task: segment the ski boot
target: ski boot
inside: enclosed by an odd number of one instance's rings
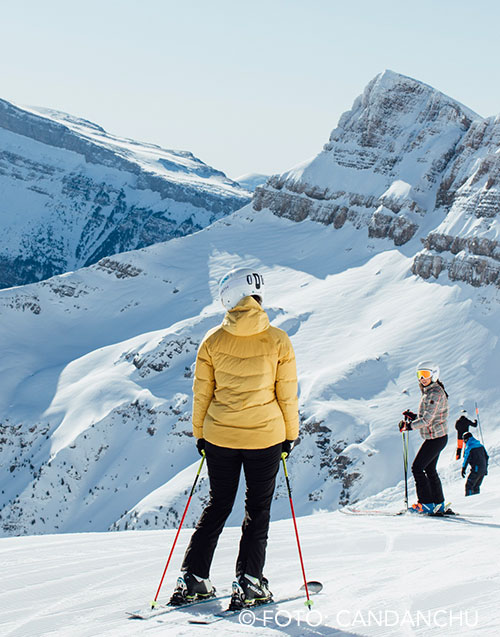
[[[441,517],[445,515],[445,505],[444,500],[443,502],[435,504],[433,511],[433,515]]]
[[[272,594],[269,589],[268,585],[268,581],[264,576],[259,582],[258,578],[246,574],[239,577],[232,585],[232,593],[229,610],[238,610],[268,603],[272,601]]]
[[[407,509],[409,513],[412,513],[432,515],[434,514],[435,503],[431,503],[423,504],[418,502]]]
[[[204,579],[186,571],[183,575],[178,578],[176,586],[168,604],[171,606],[179,606],[196,601],[200,601],[208,598],[215,597],[215,589],[211,584],[209,579]]]
[[[408,508],[408,513],[412,513],[421,514],[423,513],[422,506],[420,502],[417,502]]]

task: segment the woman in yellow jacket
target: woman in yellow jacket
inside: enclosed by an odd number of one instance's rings
[[[205,451],[210,485],[210,500],[199,520],[186,552],[182,567],[183,575],[179,579],[170,603],[180,605],[194,599],[213,596],[214,590],[209,580],[210,567],[219,536],[233,507],[242,466],[246,481],[245,515],[242,528],[231,607],[236,608],[270,601],[272,597],[263,570],[270,517],[270,509],[282,451],[289,453],[298,434],[297,378],[294,351],[288,335],[282,330],[270,325],[268,317],[262,307],[264,283],[262,274],[247,268],[230,271],[219,283],[220,298],[227,311],[222,324],[207,333],[198,350],[193,388],[193,431],[199,452]]]

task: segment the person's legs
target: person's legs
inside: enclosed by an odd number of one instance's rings
[[[447,436],[441,437],[431,441],[432,443],[433,456],[429,463],[425,468],[425,472],[427,476],[431,492],[431,502],[437,504],[444,503],[444,496],[441,481],[437,472],[437,463],[441,452],[447,444]]]
[[[208,578],[215,549],[221,532],[233,506],[238,487],[242,461],[241,453],[237,450],[219,447],[206,442],[205,449],[210,486],[210,499],[197,524],[185,554],[181,570],[189,572],[203,578]]]
[[[440,480],[436,470],[436,465],[440,454],[447,442],[447,436],[435,439],[425,439],[414,460],[412,466],[412,471],[415,481],[418,500],[421,504],[439,503],[443,502],[444,497]]]
[[[474,486],[476,481],[477,475],[477,473],[471,470],[471,471],[468,476],[465,486],[465,496],[469,496],[474,494]]]
[[[428,449],[430,441],[425,439],[415,457],[411,467],[414,478],[418,501],[423,504],[432,502],[431,490],[427,476],[425,472],[425,468],[429,461],[429,451]]]
[[[481,485],[485,474],[483,473],[478,473],[478,477],[475,483],[474,488],[474,494],[479,494],[480,492],[480,487]]]
[[[245,517],[242,527],[242,533],[236,567],[236,577],[246,574],[261,580],[265,560],[271,505],[275,487],[275,482],[281,458],[281,443],[270,448],[255,450],[243,450],[243,463],[246,481]]]
[[[480,486],[483,480],[485,474],[474,470],[472,470],[469,475],[465,487],[465,495],[468,496],[478,494],[480,493]]]

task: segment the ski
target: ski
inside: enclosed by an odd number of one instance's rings
[[[142,609],[130,611],[125,611],[129,618],[134,619],[148,619],[169,613],[175,611],[213,602],[221,601],[230,599],[231,595],[227,594],[222,596],[216,596],[205,599],[197,600],[177,606],[173,606],[166,604],[158,604],[153,607],[149,606]]]
[[[346,507],[341,509],[340,508],[340,512],[346,514],[371,516],[369,515],[378,516],[396,516],[405,515],[408,510],[404,509],[397,511],[389,511],[372,509],[358,509],[351,507]]]
[[[407,515],[407,510],[403,509],[398,511],[391,511],[371,509],[358,509],[351,507],[346,507],[342,509],[339,512],[350,515],[371,516],[391,516],[389,517]],[[422,517],[444,519],[460,519],[479,518],[477,519],[492,517],[487,515],[450,513],[446,513],[442,515],[436,515],[420,514]],[[413,513],[411,517],[416,517]]]
[[[451,520],[456,519],[462,520],[475,519],[482,519],[491,518],[491,515],[483,514],[469,514],[451,513],[453,514],[433,515],[428,515],[425,517],[447,519]]]
[[[304,596],[305,587],[303,584],[298,592],[292,595],[271,601],[264,604],[250,606],[235,610],[225,610],[220,612],[214,613],[198,618],[193,618],[188,620],[188,623],[193,624],[203,624],[201,625],[211,624],[239,615],[239,613],[246,611],[250,611],[254,612],[281,604],[302,599]],[[312,581],[307,583],[308,590],[310,594],[317,594],[323,589],[323,585],[317,581]]]

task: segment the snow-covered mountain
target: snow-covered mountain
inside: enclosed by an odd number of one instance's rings
[[[205,164],[189,152],[166,150],[157,146],[114,137],[93,123],[48,109],[23,109],[0,99],[0,220],[2,231],[0,242],[0,287],[7,287],[40,280],[93,263],[112,254],[138,248],[196,231],[246,204],[250,198],[250,193],[218,171]]]
[[[423,127],[410,143],[408,130],[416,114],[410,109],[397,125],[388,117],[404,96],[417,94],[416,81],[387,72],[375,80],[389,85],[376,90],[387,114],[373,130],[372,140],[383,137],[383,125],[392,129],[397,156],[374,149],[372,167],[338,165],[333,149],[322,152],[314,161],[274,179],[257,191],[253,204],[191,235],[100,260],[97,264],[47,281],[0,292],[0,385],[0,458],[9,475],[1,484],[0,523],[4,535],[172,527],[178,522],[199,461],[192,439],[190,420],[192,372],[197,346],[206,331],[221,321],[224,312],[216,298],[217,280],[235,264],[262,269],[268,287],[266,305],[273,323],[289,332],[296,351],[300,384],[301,436],[289,462],[298,514],[305,515],[375,495],[388,487],[401,491],[401,440],[397,426],[402,410],[416,407],[420,398],[413,368],[419,359],[437,359],[450,397],[451,424],[463,406],[472,411],[477,400],[491,462],[500,461],[498,428],[499,326],[500,291],[496,285],[471,286],[444,269],[437,280],[423,278],[411,270],[422,256],[422,241],[460,209],[433,208],[430,204],[444,191],[444,176],[451,167],[448,155],[462,143],[474,115],[423,84],[420,91],[436,107],[422,114]],[[452,430],[449,448],[442,454],[442,472],[450,485],[459,480]],[[335,204],[317,197],[319,185],[327,189],[330,178],[332,191],[349,206],[343,223],[340,210],[322,217]],[[204,478],[187,518],[187,525],[194,523],[208,494]],[[275,520],[288,515],[288,504],[280,481],[273,510]],[[391,216],[388,232],[373,231],[372,215]],[[340,120],[353,128],[364,97]],[[368,192],[376,184],[385,203],[376,205]],[[363,155],[354,142],[346,143],[354,159]],[[229,521],[241,522],[241,498]],[[467,231],[483,233],[482,220]],[[421,440],[412,434],[412,454]],[[312,191],[293,191],[307,182]],[[341,195],[339,170],[346,185]],[[367,127],[373,118],[365,112]]]
[[[372,80],[350,110],[341,117],[327,144],[318,156],[280,175],[273,176],[264,186],[257,188],[254,200],[255,209],[269,208],[276,214],[298,221],[308,218],[339,228],[348,223],[358,228],[367,227],[369,237],[388,237],[399,247],[419,233],[425,249],[415,254],[413,271],[426,278],[438,276],[441,271],[447,271],[450,279],[466,281],[472,285],[493,284],[500,285],[500,118],[484,119],[463,105],[425,84],[388,70]]]
[[[192,372],[197,347],[204,333],[222,320],[222,309],[215,297],[219,276],[235,264],[261,268],[267,283],[267,308],[274,324],[288,330],[296,351],[300,381],[301,439],[289,460],[295,483],[296,508],[300,515],[337,507],[399,483],[402,474],[401,441],[397,426],[402,410],[418,405],[419,393],[413,368],[420,358],[438,359],[450,398],[452,422],[464,404],[470,408],[479,403],[491,456],[498,457],[498,433],[493,427],[500,406],[498,396],[499,291],[492,287],[486,291],[447,281],[431,283],[411,274],[412,257],[386,239],[368,239],[366,229],[326,227],[309,220],[297,223],[249,207],[193,235],[108,259],[74,273],[0,293],[2,359],[0,365],[1,459],[9,477],[2,482],[0,523],[4,534],[163,527],[177,524],[199,460],[193,443],[190,420]],[[203,482],[186,520],[193,525],[208,494]],[[274,519],[288,515],[281,482],[273,510]],[[452,458],[453,441],[443,460],[451,475],[459,471]],[[241,520],[241,498],[230,519],[233,524]],[[414,434],[412,452],[420,439]]]

